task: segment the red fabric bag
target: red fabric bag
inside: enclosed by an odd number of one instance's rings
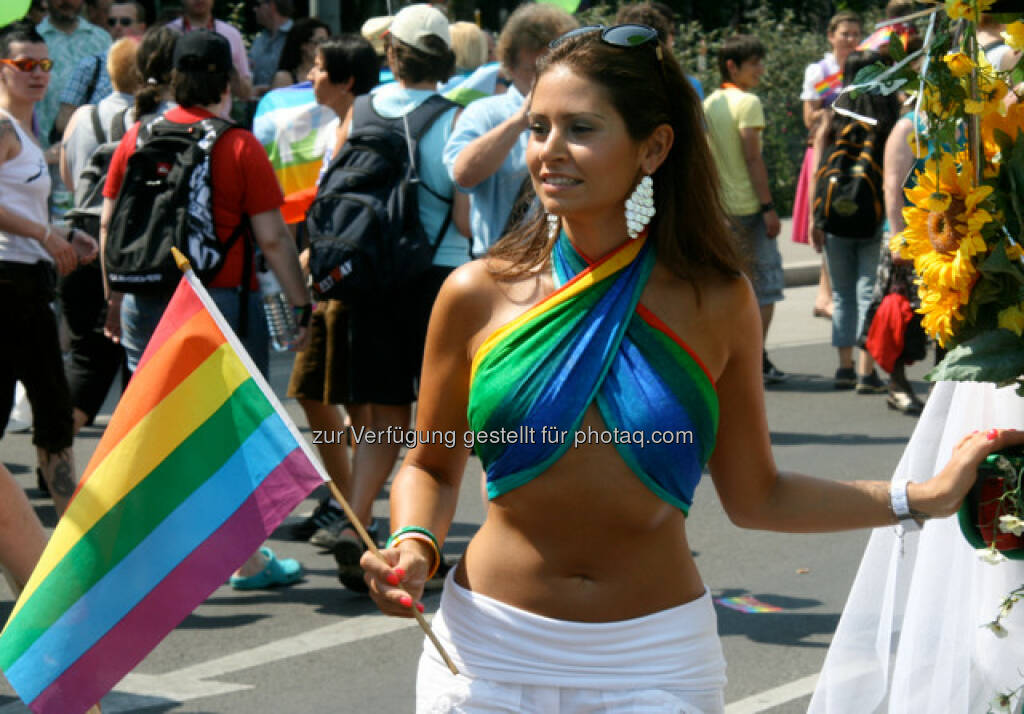
[[[884,297],[876,312],[870,325],[865,346],[868,351],[882,369],[891,373],[896,361],[903,353],[907,325],[914,316],[909,301],[903,294],[893,292]]]

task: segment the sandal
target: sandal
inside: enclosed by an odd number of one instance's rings
[[[251,576],[244,576],[232,575],[229,580],[230,585],[237,590],[248,590],[268,588],[279,585],[290,585],[301,579],[303,574],[303,567],[297,560],[289,558],[279,559],[269,547],[260,547],[260,553],[267,559],[263,570]]]

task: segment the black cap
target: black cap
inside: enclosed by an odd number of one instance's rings
[[[199,29],[188,32],[178,39],[175,45],[174,58],[174,65],[177,70],[188,72],[229,72],[232,67],[231,49],[228,40],[221,35],[204,29]]]

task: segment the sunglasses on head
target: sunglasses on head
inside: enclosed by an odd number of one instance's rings
[[[109,17],[107,22],[109,27],[114,27],[119,24],[123,27],[127,27],[133,24],[134,22],[133,18],[123,17]]]
[[[657,31],[649,26],[636,24],[623,24],[609,27],[600,25],[582,27],[571,30],[549,43],[549,48],[554,49],[569,39],[596,32],[600,32],[600,38],[602,42],[615,47],[628,48],[641,46],[653,41],[657,42],[658,38]]]
[[[34,59],[25,58],[21,59],[0,59],[0,63],[6,64],[14,67],[22,72],[32,72],[37,66],[44,72],[50,72],[53,67],[54,63],[51,59],[47,58],[43,59]]]

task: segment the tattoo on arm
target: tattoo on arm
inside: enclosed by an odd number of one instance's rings
[[[18,137],[17,131],[13,123],[10,119],[0,118],[0,144],[8,140],[8,136],[12,137],[17,146],[20,148],[20,140]]]
[[[59,452],[47,454],[47,461],[46,468],[51,474],[50,487],[55,494],[65,497],[69,497],[74,493],[75,483],[71,448]]]

